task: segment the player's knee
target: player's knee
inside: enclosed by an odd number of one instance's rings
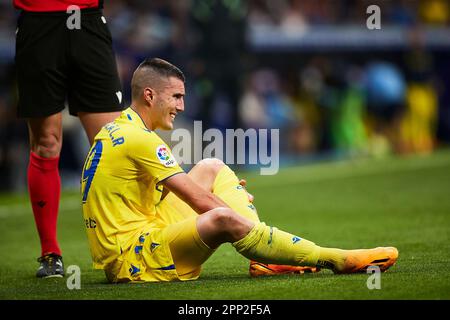
[[[228,227],[229,223],[232,218],[233,211],[231,209],[223,207],[224,208],[219,208],[213,209],[210,213],[210,218],[214,226],[219,229],[224,230]]]
[[[236,241],[241,238],[242,234],[248,232],[248,228],[247,224],[243,220],[243,218],[236,214],[232,209],[226,208],[217,208],[213,210],[212,209],[210,219],[211,219],[211,223],[219,234],[228,242],[232,242]]]
[[[221,160],[217,158],[205,158],[198,162],[198,165],[208,171],[215,176],[216,176],[222,167],[225,166],[224,162]]]

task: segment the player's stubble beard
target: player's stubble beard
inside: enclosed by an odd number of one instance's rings
[[[164,130],[168,131],[173,130],[173,126],[175,119],[176,115],[176,111],[175,112],[167,111],[167,114],[163,117],[164,121],[162,121],[161,129]],[[172,113],[174,113],[175,115],[175,117],[172,118]]]
[[[173,113],[176,117],[177,113],[176,107],[173,111],[171,107],[169,107],[164,105],[164,103],[161,103],[161,105],[155,105],[155,106],[158,110],[159,116],[156,117],[159,121],[156,122],[154,127],[153,130],[158,129],[165,130],[163,131],[168,131],[173,130],[173,125],[175,118],[172,119],[171,113],[172,114]]]

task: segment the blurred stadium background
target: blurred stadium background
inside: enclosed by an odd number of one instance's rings
[[[281,160],[284,164],[311,162],[322,160],[361,157],[378,157],[419,153],[428,154],[439,148],[446,148],[450,142],[450,58],[450,0],[359,1],[355,0],[248,0],[111,0],[105,2],[105,14],[111,30],[126,102],[131,101],[129,84],[133,70],[144,58],[156,56],[169,60],[182,68],[187,76],[186,110],[176,125],[183,126],[195,120],[203,120],[203,128],[279,128]],[[25,121],[16,118],[16,89],[14,79],[14,49],[17,12],[13,9],[11,0],[0,0],[0,161],[1,191],[26,191],[26,173],[28,146],[28,136]],[[65,188],[78,187],[82,163],[88,147],[84,133],[76,118],[65,116],[64,143],[61,160],[62,183]],[[381,8],[381,30],[369,30],[366,25],[368,6],[374,4]]]

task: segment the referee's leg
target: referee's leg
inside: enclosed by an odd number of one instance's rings
[[[62,145],[62,112],[57,112],[59,113],[44,117],[32,118],[28,118],[27,121],[29,131],[30,145],[31,151],[41,157],[46,158],[50,158],[59,157]]]
[[[57,239],[57,222],[61,185],[58,167],[59,159],[62,143],[62,121],[61,112],[49,116],[27,119],[29,134],[31,151],[27,175],[28,177],[28,188],[34,216],[41,244],[41,259],[49,255],[61,256],[61,251]],[[38,270],[38,276],[46,276],[47,273]]]

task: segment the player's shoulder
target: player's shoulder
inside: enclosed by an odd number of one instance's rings
[[[153,149],[161,145],[165,145],[165,142],[159,137],[157,133],[151,130],[144,128],[128,125],[124,125],[124,135],[127,140],[127,144],[132,148],[136,149],[136,151],[151,148]]]
[[[148,149],[149,147],[154,148],[160,145],[165,145],[164,141],[159,137],[157,133],[147,128],[140,117],[130,108],[124,110],[120,116],[110,125],[114,129],[109,131],[114,131],[116,127],[121,129],[119,129],[125,140],[125,142],[128,146],[136,151]]]

